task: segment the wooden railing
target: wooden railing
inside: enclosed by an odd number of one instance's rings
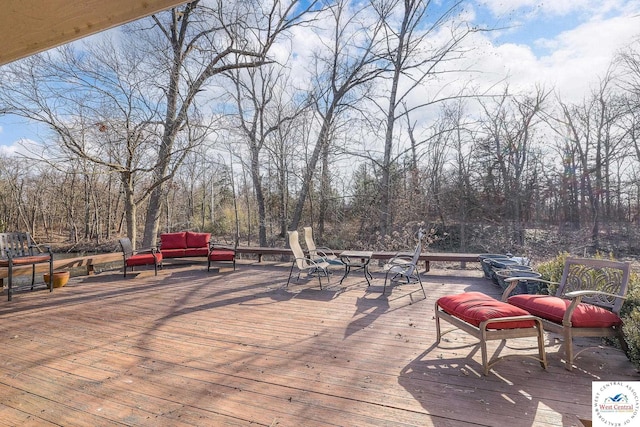
[[[419,260],[425,263],[425,271],[430,271],[430,262],[460,262],[463,267],[469,262],[479,262],[479,254],[469,253],[447,253],[425,252],[420,255]],[[236,249],[236,253],[243,254],[257,255],[258,262],[262,262],[263,255],[286,255],[293,256],[291,249],[287,248],[258,247],[248,246],[240,246]],[[372,258],[373,259],[387,260],[397,255],[399,252],[381,251],[374,252]],[[402,252],[402,256],[412,257],[413,253],[409,252]],[[335,251],[336,255],[339,255],[341,251]]]
[[[94,273],[95,265],[113,262],[122,261],[122,252],[115,252],[113,253],[97,254],[65,259],[54,259],[53,266],[55,270],[63,270],[80,267],[86,267],[86,274],[90,275]],[[430,271],[430,262],[460,262],[463,267],[468,262],[479,262],[478,258],[478,254],[466,253],[445,253],[425,252],[420,255],[419,260],[425,262],[425,271]],[[263,256],[268,255],[276,255],[293,256],[289,248],[258,247],[248,246],[241,246],[236,249],[238,254],[256,255],[258,258],[258,262],[262,262]],[[398,254],[397,252],[379,251],[373,253],[373,259],[377,259],[384,260],[389,259]],[[14,267],[14,275],[30,275],[32,271],[32,266]],[[36,273],[44,273],[48,271],[48,264],[36,265]],[[0,286],[2,286],[4,279],[8,277],[8,272],[5,267],[0,270]],[[406,256],[411,257],[413,253],[407,252],[401,254]],[[335,251],[338,256],[340,251]]]

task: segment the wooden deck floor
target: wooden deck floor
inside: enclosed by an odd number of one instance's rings
[[[480,352],[473,339],[459,331],[445,335],[446,341],[436,349],[433,310],[436,297],[475,289],[496,295],[498,290],[482,278],[479,269],[457,270],[434,270],[424,276],[428,297],[425,301],[417,285],[398,286],[382,297],[382,276],[374,274],[374,283],[369,289],[362,276],[354,274],[338,286],[339,275],[325,291],[318,288],[317,281],[295,283],[285,290],[288,266],[244,264],[234,272],[207,273],[204,265],[166,267],[156,278],[148,270],[124,279],[118,271],[72,279],[65,288],[16,294],[12,302],[0,302],[0,425],[129,426],[249,426],[564,426],[579,425],[578,418],[591,418],[591,382],[595,380],[639,380],[638,375],[623,354],[608,348],[583,353],[578,360],[579,369],[567,372],[556,353],[558,346],[548,345],[550,367],[546,372],[531,358],[511,358],[498,363],[488,377],[481,376]],[[502,348],[502,354],[513,352],[535,353],[535,342],[515,339]]]

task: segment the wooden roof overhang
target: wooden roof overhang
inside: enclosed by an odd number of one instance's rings
[[[0,66],[8,63],[46,50],[135,20],[184,3],[184,0],[4,0],[2,3],[3,9],[0,15]]]

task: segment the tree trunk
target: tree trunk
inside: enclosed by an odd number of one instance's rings
[[[267,246],[266,228],[266,212],[263,188],[262,187],[262,182],[259,167],[259,158],[257,150],[251,150],[251,175],[255,193],[256,201],[258,209],[259,233],[258,235],[259,241],[259,245],[265,247]]]
[[[327,218],[329,201],[331,193],[329,165],[329,150],[328,144],[325,144],[322,155],[321,193],[320,196],[318,220],[317,235],[320,239],[323,236],[325,228],[325,222]]]
[[[316,168],[318,162],[326,144],[328,144],[329,131],[333,118],[333,105],[326,114],[315,146],[312,155],[307,164],[306,170],[304,174],[302,185],[289,229],[291,231],[297,230],[302,217],[305,203],[308,196],[311,185]]]

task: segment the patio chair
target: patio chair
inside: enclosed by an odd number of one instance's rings
[[[127,274],[127,267],[131,267],[132,272],[135,266],[149,265],[153,265],[156,277],[158,273],[158,267],[162,268],[163,254],[155,248],[145,250],[135,251],[133,249],[132,244],[129,238],[121,238],[119,241],[123,254],[124,266],[124,278]]]
[[[315,261],[311,258],[305,257],[304,253],[298,239],[298,231],[288,231],[289,239],[289,244],[295,258],[292,263],[289,276],[287,283],[287,288],[288,286],[295,267],[298,271],[297,280],[299,280],[301,272],[306,272],[308,276],[316,275],[318,278],[320,289],[322,289],[322,277],[327,277],[327,284],[329,281],[329,263],[325,261]]]
[[[630,273],[630,263],[597,259],[566,258],[560,284],[530,277],[512,277],[504,280],[510,285],[503,292],[502,300],[521,308],[542,320],[545,331],[562,334],[566,361],[566,369],[572,370],[574,360],[586,347],[574,354],[573,337],[617,337],[623,351],[628,355],[628,347],[623,334],[622,321],[619,315],[627,290]],[[530,282],[536,281],[559,285],[555,296],[525,294],[509,296],[520,281]]]
[[[309,258],[320,262],[324,261],[332,265],[338,265],[342,266],[344,264],[338,257],[333,250],[327,247],[317,247],[314,240],[313,235],[313,231],[312,227],[304,227],[304,233],[305,241],[309,254]]]
[[[34,290],[36,265],[41,264],[48,263],[50,277],[53,277],[53,255],[50,247],[36,245],[28,232],[13,232],[9,233],[0,233],[0,268],[7,268],[8,284],[8,301],[12,301],[14,267],[28,266],[32,266],[31,283],[31,290]],[[53,290],[53,281],[49,281],[49,291]]]
[[[422,249],[422,240],[424,236],[424,231],[420,229],[417,236],[418,240],[417,244],[414,250],[413,256],[410,259],[406,254],[398,253],[393,257],[383,266],[383,270],[386,271],[383,289],[383,295],[384,295],[389,277],[391,275],[391,282],[397,281],[402,278],[406,279],[407,283],[414,283],[417,281],[421,286],[423,293],[426,299],[426,294],[420,276],[418,265],[417,266]]]

